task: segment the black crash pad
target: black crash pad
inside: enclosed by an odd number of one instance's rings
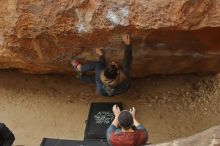
[[[64,140],[56,139],[44,138],[42,141],[40,146],[107,146],[109,145],[105,142],[97,141],[86,141],[70,140]]]
[[[122,109],[122,103],[96,103],[92,103],[90,109],[87,122],[85,131],[84,136],[84,140],[99,140],[106,141],[106,133],[107,129],[111,124],[114,119],[114,115],[112,111],[112,107],[116,104],[120,107],[121,111]]]

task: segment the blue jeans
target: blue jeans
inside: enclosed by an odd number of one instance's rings
[[[100,61],[94,61],[96,62],[92,62],[87,64],[82,65],[81,69],[82,73],[85,73],[91,71],[95,71],[95,76],[82,75],[81,80],[88,83],[92,83],[96,84],[96,88],[99,94],[103,96],[106,96],[106,93],[104,89],[103,88],[103,84],[100,79],[100,74],[102,70],[103,72],[104,68],[105,70],[106,64]]]

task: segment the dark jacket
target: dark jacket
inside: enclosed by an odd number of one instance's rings
[[[107,96],[113,96],[124,92],[127,91],[130,85],[130,80],[129,73],[131,68],[132,60],[132,45],[126,45],[124,52],[124,57],[122,65],[119,68],[119,73],[115,79],[113,80],[109,80],[106,78],[105,77],[103,72],[100,73],[100,80],[102,81],[103,85],[103,91],[102,95]],[[104,62],[106,62],[104,57],[103,55],[99,60],[105,64],[107,64]]]
[[[11,146],[13,143],[15,139],[15,137],[13,133],[7,128],[5,124],[1,123],[0,124],[0,146]]]

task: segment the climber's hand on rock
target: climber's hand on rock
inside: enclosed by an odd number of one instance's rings
[[[103,49],[99,48],[96,49],[96,54],[100,56],[101,56],[105,53],[103,53]]]
[[[131,40],[129,35],[128,34],[124,34],[123,36],[122,34],[122,38],[123,42],[127,45],[130,45],[131,44]]]

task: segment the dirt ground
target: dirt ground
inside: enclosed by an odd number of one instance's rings
[[[102,97],[95,94],[95,86],[90,84],[86,84],[76,80],[73,76],[55,75],[36,75],[22,74],[15,71],[0,71],[0,121],[5,123],[14,133],[16,137],[15,145],[35,146],[39,145],[43,137],[58,138],[81,140],[83,139],[85,124],[91,102],[109,102],[122,101],[126,109],[133,106],[137,108],[137,119],[148,129],[150,143],[157,143],[169,140],[192,135],[210,127],[220,124],[220,81],[220,75],[200,74],[165,76],[153,76],[142,79],[134,79],[130,90],[126,93],[112,98]]]

